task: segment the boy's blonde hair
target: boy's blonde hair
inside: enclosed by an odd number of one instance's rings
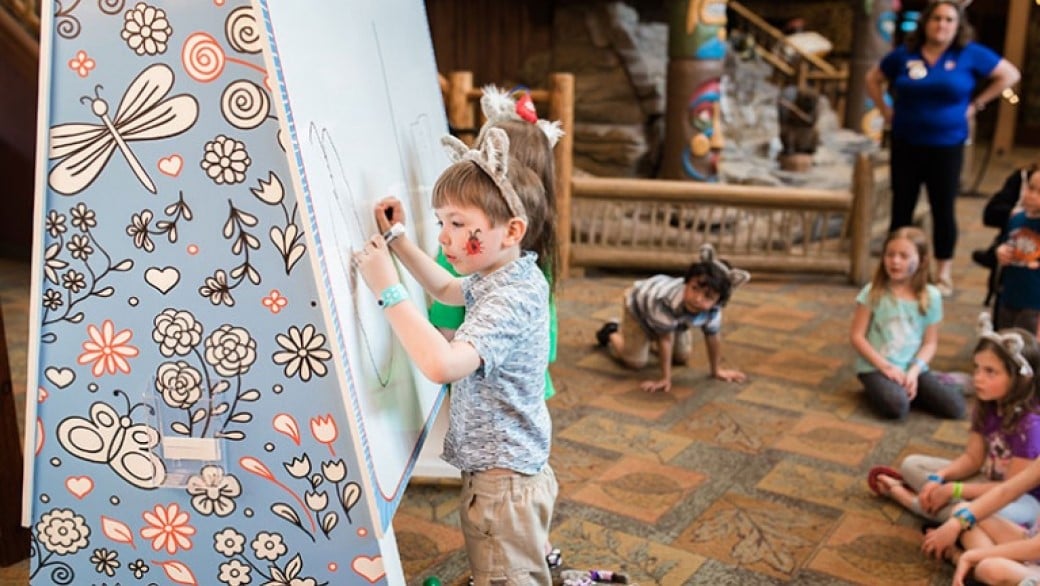
[[[440,176],[434,186],[431,203],[435,209],[449,205],[477,208],[484,212],[492,226],[500,226],[514,218],[499,187],[483,168],[471,160],[462,160],[448,167]],[[527,230],[531,230],[532,225],[543,220],[546,214],[546,200],[541,180],[532,170],[510,159],[506,179],[512,186],[527,212]]]

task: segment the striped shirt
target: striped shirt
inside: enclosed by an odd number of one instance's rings
[[[694,314],[687,311],[683,302],[685,283],[683,278],[660,274],[644,280],[636,281],[626,297],[626,306],[647,333],[657,336],[676,331],[681,324],[701,328],[705,335],[717,334],[721,330],[722,318],[722,307],[717,305],[707,311]]]

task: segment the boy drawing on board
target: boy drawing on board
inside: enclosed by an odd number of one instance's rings
[[[494,583],[551,584],[550,570],[544,556],[558,485],[548,461],[552,424],[543,396],[548,354],[549,287],[534,253],[520,250],[529,217],[544,217],[546,201],[540,179],[526,167],[509,164],[507,135],[501,129],[491,129],[478,152],[453,142],[456,161],[436,180],[431,201],[442,227],[438,239],[446,257],[462,277],[453,277],[407,237],[394,238],[389,246],[378,233],[352,259],[370,289],[376,293],[395,334],[422,373],[433,382],[452,383],[448,428],[442,457],[462,471],[460,520],[475,585]],[[465,319],[449,342],[409,300],[390,255],[390,249],[433,297],[450,305],[465,305]],[[406,217],[399,201],[390,197],[376,205],[376,218],[402,224]]]

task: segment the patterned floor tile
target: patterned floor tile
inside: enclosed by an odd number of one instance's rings
[[[789,347],[791,342],[789,334],[756,327],[743,327],[726,334],[726,344],[742,344],[774,351]],[[827,342],[822,340],[809,340],[805,342],[804,349],[809,352],[817,352],[826,347]]]
[[[740,324],[748,324],[770,329],[791,332],[814,317],[815,313],[808,311],[797,310],[792,307],[780,307],[774,302],[756,307],[741,315]]]
[[[781,580],[789,579],[809,557],[833,525],[833,520],[778,504],[735,493],[729,492],[719,499],[675,540],[673,546],[739,567],[770,575]]]
[[[776,412],[730,403],[711,403],[704,406],[690,416],[674,425],[669,431],[675,434],[685,436],[697,441],[747,453],[758,453],[775,442],[778,437],[797,420],[797,417],[778,416]]]
[[[592,481],[617,460],[616,456],[612,454],[608,457],[598,454],[591,450],[581,449],[580,445],[553,446],[559,448],[552,451],[550,462],[556,475],[559,486],[559,498],[569,498],[574,493],[582,488],[586,482]]]
[[[630,583],[646,585],[674,585],[688,583],[704,562],[705,558],[658,542],[618,531],[578,519],[569,519],[551,532],[552,542],[563,549],[566,566],[585,569],[604,569],[623,572],[629,576]]]
[[[818,504],[847,512],[851,512],[883,520],[896,521],[904,510],[898,505],[887,499],[879,499],[867,489],[866,475],[853,475],[833,472],[788,461],[781,461],[757,484],[756,488],[800,500]]]
[[[736,396],[740,400],[780,409],[805,412],[814,411],[829,413],[842,419],[846,418],[856,410],[860,403],[860,393],[849,391],[825,393],[791,384],[763,379],[753,381]]]
[[[622,458],[595,477],[587,480],[583,486],[570,497],[575,501],[626,516],[641,522],[653,525],[678,502],[695,489],[706,479],[705,475],[679,468],[661,465],[642,458],[628,456]]]
[[[783,436],[774,444],[775,448],[815,458],[854,466],[858,466],[884,435],[884,428],[878,426],[858,424],[821,414],[809,413],[797,422],[789,432]]]
[[[689,445],[691,440],[681,436],[654,430],[645,426],[619,422],[615,419],[597,415],[591,415],[578,421],[559,432],[558,436],[573,442],[587,444],[623,454],[633,455],[659,462],[668,462]]]
[[[447,525],[436,523],[399,512],[394,519],[394,526],[402,565],[406,575],[418,575],[424,568],[440,563],[454,551],[463,547],[463,535],[457,524]]]
[[[886,585],[923,586],[930,584],[938,566],[936,562],[928,559],[919,552],[921,537],[917,529],[893,525],[860,515],[849,514],[845,516],[807,566],[814,570],[864,585],[879,586]]]
[[[935,440],[953,444],[962,445],[968,436],[970,428],[970,421],[967,419],[963,420],[944,420],[938,427],[932,436]]]
[[[831,358],[807,353],[803,350],[795,349],[788,349],[775,351],[760,363],[748,367],[751,371],[760,375],[774,377],[809,385],[818,385],[824,380],[831,377],[845,361],[839,358]]]
[[[668,392],[657,392],[649,393],[639,388],[638,381],[622,381],[612,384],[607,384],[602,387],[602,392],[590,404],[595,406],[647,420],[655,420],[672,410],[693,394],[694,389],[684,384],[681,379],[674,379],[672,389]]]

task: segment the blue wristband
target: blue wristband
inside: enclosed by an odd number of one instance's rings
[[[927,476],[926,481],[929,482],[934,482],[940,484],[944,484],[944,477],[934,473]]]
[[[919,367],[919,370],[923,372],[927,370],[928,366],[928,363],[918,357],[914,357],[911,363]]]
[[[973,528],[977,521],[973,513],[968,508],[963,508],[954,512],[953,516],[960,522],[961,528],[963,530],[969,530]]]
[[[388,287],[381,292],[377,303],[385,310],[409,298],[407,290],[401,283],[397,283]]]

